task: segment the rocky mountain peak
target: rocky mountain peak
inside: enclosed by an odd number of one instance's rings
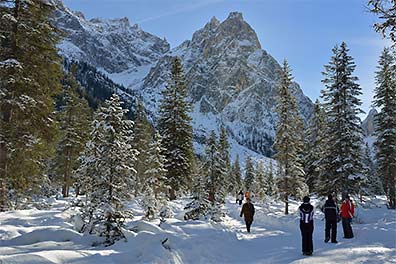
[[[260,50],[261,48],[258,38],[255,32],[247,22],[243,18],[241,13],[237,12],[231,12],[227,18],[221,23],[214,17],[201,29],[195,32],[190,42],[187,43],[188,48],[191,49],[201,50],[204,54],[205,57],[209,57],[222,54],[226,56],[234,56],[242,53],[246,54],[246,52],[251,53],[256,50]]]
[[[56,9],[53,15],[53,19],[55,26],[65,33],[65,39],[59,44],[60,53],[67,58],[86,62],[111,74],[117,74],[121,72],[128,71],[128,79],[133,83],[140,81],[148,71],[152,65],[170,49],[170,45],[167,41],[140,29],[137,25],[131,26],[128,17],[113,19],[94,18],[87,21],[82,13],[72,11],[65,7],[60,0],[53,0],[56,4]]]
[[[230,12],[227,18],[228,19],[232,19],[243,20],[243,16],[241,12],[239,12],[233,11],[235,12]]]
[[[235,39],[241,42],[242,46],[251,46],[256,49],[262,49],[255,31],[253,29],[243,18],[242,13],[238,12],[231,12],[227,18],[227,19],[222,22],[218,30],[221,37],[226,38],[230,38]]]
[[[147,109],[155,115],[160,101],[159,92],[165,87],[173,57],[178,56],[182,61],[190,97],[194,105],[194,129],[195,137],[199,139],[207,136],[207,127],[217,127],[219,123],[224,125],[233,139],[240,144],[254,151],[268,155],[272,154],[272,146],[275,134],[275,126],[277,118],[275,113],[276,95],[276,85],[279,78],[279,72],[280,66],[274,58],[262,49],[257,36],[255,32],[239,12],[231,12],[225,21],[220,22],[213,17],[205,26],[194,33],[191,40],[187,40],[177,47],[173,49],[152,68],[140,88]],[[304,95],[298,84],[294,83],[291,88],[297,99],[300,111],[306,121],[310,118],[312,111],[312,103],[309,98]]]
[[[220,21],[214,16],[213,16],[210,21],[207,25],[212,29],[213,29],[217,28],[220,23]]]
[[[85,17],[83,13],[79,11],[73,11],[74,14],[78,17],[82,19],[85,19]]]

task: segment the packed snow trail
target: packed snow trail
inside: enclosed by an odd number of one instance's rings
[[[373,214],[365,215],[366,221],[372,221],[372,223],[362,224],[354,224],[353,227],[355,235],[354,239],[347,240],[342,238],[343,234],[341,222],[338,224],[337,233],[338,244],[324,243],[324,225],[323,214],[317,209],[315,213],[313,241],[314,243],[314,251],[313,256],[303,256],[301,250],[301,237],[299,227],[299,219],[296,213],[299,204],[291,202],[289,206],[292,213],[288,216],[283,215],[282,210],[282,203],[268,203],[266,206],[255,204],[256,211],[255,219],[251,228],[251,234],[247,233],[243,219],[239,216],[241,207],[235,204],[233,200],[229,200],[227,205],[228,215],[223,223],[228,228],[235,231],[239,240],[243,242],[250,252],[257,252],[256,261],[252,258],[252,263],[260,263],[260,256],[264,256],[263,263],[379,263],[396,263],[396,218],[394,212],[377,209],[369,209]],[[376,219],[375,215],[384,217],[375,224]],[[384,215],[388,215],[389,219]]]
[[[41,263],[71,263],[75,264],[106,263],[221,263],[371,263],[396,263],[396,221],[395,212],[384,207],[376,208],[357,208],[357,218],[353,226],[355,238],[348,240],[342,238],[342,225],[338,225],[338,244],[324,243],[324,226],[323,215],[316,209],[314,237],[314,255],[309,257],[301,255],[301,237],[298,225],[298,217],[295,213],[299,204],[293,201],[289,204],[291,214],[286,217],[283,213],[283,202],[268,201],[263,204],[255,203],[256,211],[251,234],[247,233],[243,219],[239,215],[241,207],[230,197],[224,207],[226,214],[223,223],[216,223],[208,220],[196,221],[183,221],[183,209],[188,200],[180,199],[169,203],[174,215],[159,227],[157,222],[152,223],[141,221],[143,213],[137,201],[131,202],[128,206],[134,213],[135,217],[127,223],[127,228],[131,230],[126,232],[128,242],[120,241],[109,247],[93,247],[92,245],[98,238],[92,235],[83,235],[73,230],[73,226],[70,221],[75,212],[73,208],[64,211],[69,201],[61,199],[51,201],[52,207],[46,210],[29,209],[0,213],[0,264],[24,263],[28,264]],[[314,206],[317,200],[313,200]]]

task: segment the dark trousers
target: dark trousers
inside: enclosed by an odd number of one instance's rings
[[[300,221],[300,227],[302,238],[302,252],[305,253],[312,253],[313,251],[313,241],[312,236],[314,228],[313,225],[313,221],[312,221],[309,223],[305,223]]]
[[[239,205],[242,205],[242,200],[239,200]]]
[[[250,228],[252,224],[252,221],[245,221],[246,225],[247,232],[250,233]]]
[[[326,220],[325,227],[325,236],[326,240],[330,240],[330,229],[331,231],[331,242],[335,242],[337,239],[336,240],[337,234],[337,220]]]
[[[344,238],[352,238],[354,237],[351,225],[351,219],[349,218],[342,218],[342,227],[343,225]]]

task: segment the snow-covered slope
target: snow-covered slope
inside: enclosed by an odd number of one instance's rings
[[[256,263],[343,263],[358,264],[396,263],[396,221],[393,210],[386,210],[384,196],[373,199],[364,196],[365,202],[357,206],[353,227],[355,239],[342,239],[342,226],[338,223],[338,244],[324,243],[324,227],[323,214],[316,209],[314,220],[314,255],[309,257],[301,255],[301,238],[296,210],[299,203],[292,200],[290,204],[290,216],[283,215],[283,203],[269,199],[263,203],[255,203],[256,211],[251,234],[246,233],[243,221],[239,216],[241,207],[236,205],[233,197],[228,198],[224,208],[226,215],[220,224],[208,220],[190,221],[183,220],[183,209],[188,200],[181,198],[168,204],[174,215],[159,227],[159,221],[149,222],[142,221],[143,212],[135,200],[128,205],[135,217],[127,220],[126,242],[122,240],[109,247],[93,247],[92,243],[99,239],[93,235],[83,235],[73,230],[73,226],[70,222],[76,210],[72,208],[64,211],[67,201],[62,199],[51,202],[52,208],[44,210],[20,210],[0,213],[0,263],[11,264],[77,263],[82,264],[101,263],[106,264],[115,263],[119,264],[142,263],[217,263],[243,263],[247,264]],[[313,198],[313,205],[318,208],[320,203]]]
[[[69,59],[80,60],[84,61],[95,67],[103,70],[111,76],[121,78],[125,78],[124,83],[131,85],[138,83],[146,75],[153,64],[170,49],[169,43],[165,40],[144,31],[136,25],[131,26],[129,22],[128,18],[114,19],[109,20],[96,18],[88,21],[81,12],[73,12],[63,5],[60,0],[54,0],[57,7],[53,19],[56,26],[65,33],[65,39],[59,44],[60,53]]]
[[[166,54],[150,71],[142,86],[134,88],[141,91],[147,108],[153,112],[157,112],[160,98],[159,93],[165,86],[169,73],[172,57],[177,56],[181,58],[185,71],[187,84],[194,107],[193,117],[205,118],[207,114],[219,124],[225,125],[232,138],[240,144],[259,153],[268,155],[272,153],[272,144],[274,139],[276,118],[275,109],[276,85],[279,77],[280,65],[272,56],[262,49],[255,32],[243,18],[241,13],[232,12],[224,22],[219,22],[216,18],[212,18],[205,26],[194,33],[191,40],[186,41]],[[297,98],[299,109],[306,121],[310,118],[312,111],[312,101],[304,95],[297,83],[293,83],[292,90]],[[194,118],[194,125],[195,133],[198,138],[204,138],[209,132],[199,119]]]

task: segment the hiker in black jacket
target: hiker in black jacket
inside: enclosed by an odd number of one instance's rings
[[[303,204],[301,204],[299,208],[300,218],[300,227],[302,238],[302,249],[303,255],[307,255],[308,256],[312,255],[313,251],[313,238],[312,238],[314,227],[313,222],[314,208],[310,203],[310,199],[307,195],[303,199]]]
[[[250,198],[246,198],[246,202],[242,207],[241,214],[240,212],[240,217],[244,216],[245,221],[248,234],[249,232],[250,234],[250,228],[253,221],[255,210],[255,209],[252,203],[251,202]]]
[[[323,211],[325,215],[325,243],[329,242],[330,238],[330,229],[331,231],[331,243],[338,243],[336,238],[337,236],[337,220],[339,213],[339,209],[334,200],[331,194],[329,194],[327,199],[323,207]]]

